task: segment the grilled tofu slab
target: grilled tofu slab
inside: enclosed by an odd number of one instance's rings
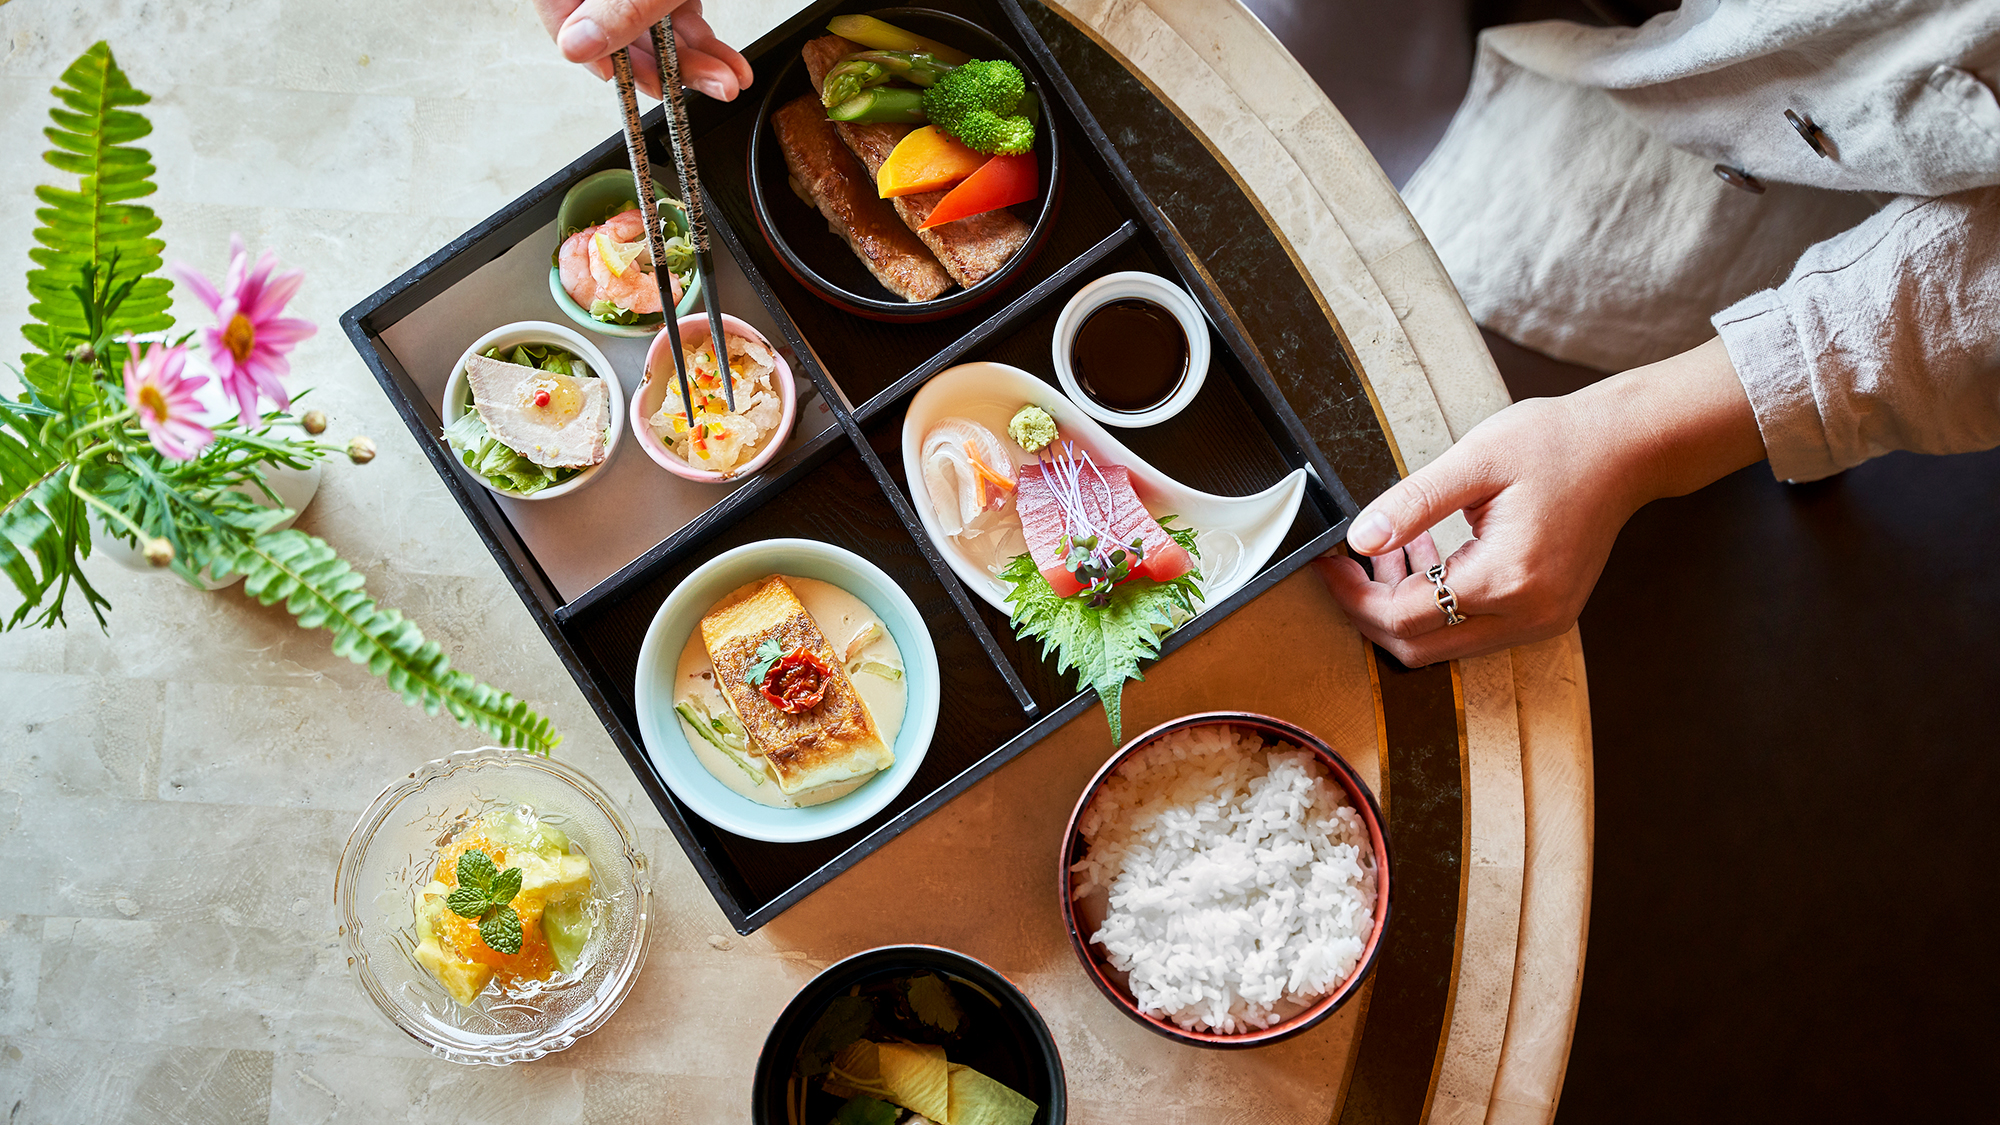
[[[751,752],[765,761],[783,793],[796,800],[822,788],[845,785],[894,764],[895,757],[821,629],[782,576],[770,576],[745,600],[711,612],[701,620],[701,631],[720,690],[748,732]],[[766,638],[775,638],[786,654],[804,647],[820,657],[830,670],[821,704],[807,712],[792,715],[775,706],[745,676],[757,660],[756,651]]]

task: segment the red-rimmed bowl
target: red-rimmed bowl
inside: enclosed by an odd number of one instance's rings
[[[1322,1022],[1356,993],[1376,962],[1390,913],[1392,879],[1390,852],[1379,805],[1369,789],[1335,750],[1311,732],[1279,718],[1248,712],[1209,712],[1185,716],[1162,724],[1134,738],[1109,759],[1086,786],[1066,827],[1058,876],[1060,907],[1074,952],[1098,989],[1125,1015],[1165,1038],[1189,1045],[1225,1049],[1264,1046],[1296,1036]],[[1231,726],[1261,735],[1267,748],[1280,741],[1313,753],[1336,783],[1343,787],[1366,826],[1378,869],[1372,927],[1353,972],[1327,994],[1303,1010],[1269,1027],[1233,1035],[1188,1029],[1140,1011],[1121,972],[1110,966],[1101,949],[1090,942],[1090,934],[1072,896],[1072,868],[1088,850],[1078,828],[1085,812],[1095,800],[1106,780],[1127,760],[1169,733],[1205,726]]]
[[[657,333],[648,351],[643,381],[631,397],[631,429],[635,440],[652,460],[675,475],[700,483],[723,483],[754,474],[771,462],[790,437],[796,419],[798,395],[787,359],[764,334],[735,316],[720,314],[725,334],[754,339],[772,351],[775,367],[770,377],[774,393],[780,398],[781,417],[776,429],[762,449],[748,461],[726,473],[700,468],[675,455],[653,432],[648,420],[660,410],[675,381],[674,361],[668,349],[676,341],[696,346],[710,337],[709,323],[705,314],[694,314],[679,318],[676,333]]]

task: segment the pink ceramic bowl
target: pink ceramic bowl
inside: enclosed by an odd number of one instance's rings
[[[726,473],[696,467],[674,453],[653,433],[648,420],[661,409],[674,384],[674,359],[667,349],[677,340],[691,345],[706,341],[710,334],[706,313],[696,313],[677,320],[677,334],[657,333],[647,354],[645,378],[630,398],[631,435],[650,458],[675,475],[697,482],[722,483],[756,473],[772,461],[789,438],[796,417],[797,397],[788,362],[763,334],[735,316],[721,314],[725,332],[756,340],[773,350],[774,368],[770,382],[781,403],[781,416],[776,430],[754,457]]]
[[[1375,964],[1390,912],[1392,883],[1390,853],[1379,805],[1365,784],[1330,745],[1299,726],[1280,719],[1250,712],[1210,712],[1190,715],[1164,723],[1131,740],[1105,763],[1084,790],[1067,825],[1058,873],[1060,908],[1075,954],[1098,989],[1128,1018],[1167,1038],[1188,1045],[1212,1048],[1253,1048],[1291,1038],[1322,1022],[1354,995]],[[1122,974],[1107,962],[1101,948],[1089,942],[1091,930],[1072,896],[1072,865],[1082,860],[1086,847],[1079,830],[1080,821],[1108,777],[1132,755],[1169,732],[1210,725],[1230,725],[1263,736],[1266,746],[1283,741],[1315,754],[1332,780],[1347,791],[1350,802],[1365,824],[1377,864],[1377,886],[1372,926],[1355,969],[1328,994],[1307,1008],[1270,1027],[1235,1035],[1187,1029],[1139,1010]]]

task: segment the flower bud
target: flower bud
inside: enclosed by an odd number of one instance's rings
[[[93,348],[87,344],[78,344],[67,354],[70,361],[80,364],[92,364],[96,362],[98,357]]]
[[[315,435],[322,433],[327,429],[328,421],[326,414],[322,411],[316,409],[305,412],[300,421],[303,428],[307,433]]]
[[[354,464],[365,464],[373,460],[376,455],[376,446],[372,440],[364,436],[356,436],[350,440],[347,446],[347,455]]]
[[[146,541],[143,548],[144,556],[147,562],[154,567],[164,567],[171,564],[175,556],[174,547],[170,541],[161,537],[155,537]]]

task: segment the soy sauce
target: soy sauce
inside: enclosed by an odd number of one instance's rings
[[[1168,309],[1145,299],[1129,298],[1105,304],[1086,317],[1071,346],[1071,365],[1080,386],[1092,399],[1111,411],[1139,413],[1161,405],[1177,391],[1187,375],[1190,351],[1188,338],[1178,319]]]

